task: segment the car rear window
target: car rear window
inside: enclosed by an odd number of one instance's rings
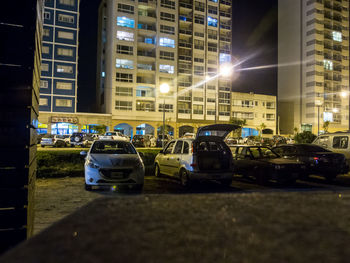
[[[206,141],[202,141],[204,142],[200,142],[197,146],[197,150],[200,151],[213,152],[218,151],[222,151],[224,148],[223,142],[218,142]]]
[[[90,153],[93,154],[135,154],[137,153],[134,147],[129,142],[117,141],[96,141],[93,145]]]

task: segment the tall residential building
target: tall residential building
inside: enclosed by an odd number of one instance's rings
[[[40,111],[47,112],[65,112],[72,113],[76,112],[77,96],[78,44],[79,18],[79,4],[80,0],[45,0],[44,24],[42,54],[41,78],[40,91]]]
[[[231,63],[231,0],[200,0],[196,1],[188,0],[140,0],[136,2],[129,0],[103,0],[100,6],[99,15],[99,23],[97,97],[101,112],[112,114],[112,129],[119,129],[129,135],[149,133],[156,134],[161,130],[164,109],[166,113],[166,121],[168,125],[168,132],[176,136],[181,135],[185,132],[193,132],[196,127],[206,124],[223,121],[228,121],[230,117],[230,105],[231,83],[230,78],[218,76],[220,64]],[[160,93],[160,86],[166,82],[170,87],[169,93],[165,95]]]
[[[282,134],[293,133],[295,127],[300,131],[308,130],[317,133],[319,125],[321,132],[324,121],[330,120],[329,131],[344,130],[349,129],[349,0],[279,0],[278,7],[279,11],[278,58],[279,62],[278,77],[278,92],[280,124],[280,130]]]

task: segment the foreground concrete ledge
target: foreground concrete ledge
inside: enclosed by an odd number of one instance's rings
[[[206,194],[130,196],[124,197],[103,198],[96,200],[20,245],[0,258],[0,262],[13,263],[86,262],[258,262],[348,262],[350,255],[350,215],[349,211],[350,193],[293,193]]]

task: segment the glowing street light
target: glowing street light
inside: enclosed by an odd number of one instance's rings
[[[343,90],[340,94],[342,98],[346,98],[348,96],[348,92],[344,91]]]
[[[333,113],[338,113],[339,111],[339,109],[338,108],[334,108],[332,109]]]
[[[162,147],[164,150],[165,133],[165,98],[164,96],[163,107],[163,130],[162,143]],[[160,93],[164,95],[165,95],[169,92],[170,88],[168,84],[166,83],[164,83],[160,85]]]
[[[234,67],[233,65],[229,63],[225,63],[220,66],[220,75],[222,75],[224,77],[228,77],[232,75],[234,71]]]

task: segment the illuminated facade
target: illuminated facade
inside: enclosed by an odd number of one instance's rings
[[[280,123],[281,134],[293,134],[295,127],[299,131],[308,130],[317,134],[319,124],[321,132],[323,123],[327,120],[331,121],[328,131],[349,130],[349,0],[305,0],[301,1],[289,0],[279,0],[279,47],[278,92]]]
[[[215,122],[226,122],[230,120],[231,86],[230,78],[216,77],[221,64],[231,62],[231,0],[200,0],[196,1],[184,0],[139,0],[137,4],[130,0],[102,0],[99,11],[99,34],[97,86],[97,97],[100,111],[112,115],[112,129],[121,129],[128,135],[147,133],[156,134],[162,124],[163,109],[165,111],[170,133],[176,136],[181,135],[185,131],[194,131],[196,127]],[[167,83],[170,87],[169,93],[165,96],[160,93],[159,88],[162,83]],[[205,81],[211,76],[211,81]]]
[[[45,112],[63,112],[72,113],[76,112],[77,95],[78,45],[79,19],[79,0],[45,0],[44,24],[42,54],[41,78],[40,91],[40,111]]]

